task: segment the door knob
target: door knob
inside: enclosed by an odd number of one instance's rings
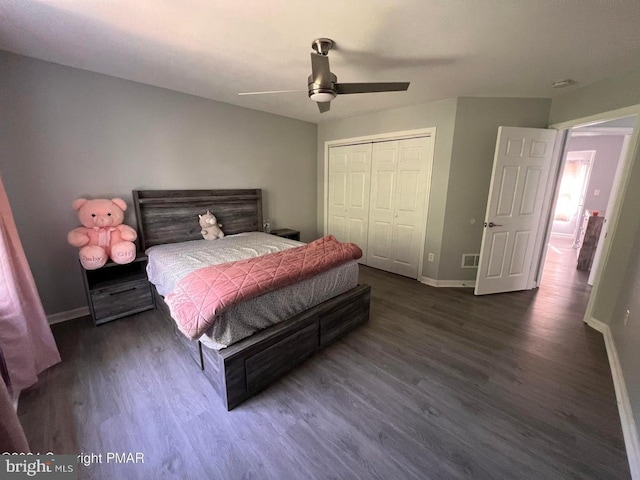
[[[496,224],[493,222],[488,222],[490,223],[484,222],[484,227],[490,227],[488,228],[497,227],[504,226],[500,224]]]

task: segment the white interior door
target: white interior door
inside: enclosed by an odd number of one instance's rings
[[[355,243],[363,250],[362,262],[366,259],[367,253],[369,206],[370,186],[371,157],[372,145],[368,144],[331,147],[329,154],[329,190],[328,213],[328,232],[336,237],[339,241]]]
[[[371,196],[369,223],[369,239],[366,265],[417,279],[423,245],[426,201],[428,194],[428,181],[431,162],[429,158],[432,137],[425,137],[375,143],[372,150]]]
[[[541,212],[544,200],[544,195],[551,167],[553,151],[557,130],[510,127],[499,127],[498,135],[488,202],[486,212],[478,272],[475,289],[476,295],[514,291],[526,289],[532,266],[533,252],[537,233],[541,225]]]

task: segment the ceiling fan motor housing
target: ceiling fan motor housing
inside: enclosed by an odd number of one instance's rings
[[[314,95],[320,94],[328,94],[332,96],[331,98],[335,98],[337,94],[335,90],[334,85],[337,81],[337,77],[331,72],[330,78],[332,82],[316,83],[314,82],[313,74],[308,77],[308,93],[309,97],[315,100]],[[318,97],[323,99],[315,101],[327,101],[326,96],[322,95]]]

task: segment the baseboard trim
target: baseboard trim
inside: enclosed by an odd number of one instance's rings
[[[603,334],[613,380],[622,428],[631,474],[632,480],[640,480],[640,443],[631,405],[618,354],[609,325],[592,317],[585,322],[591,327]]]
[[[443,287],[447,288],[456,287],[475,288],[475,280],[438,280],[423,276],[420,280],[421,283],[431,286],[436,287]]]
[[[57,313],[47,316],[48,322],[51,325],[63,322],[90,315],[89,308],[87,307],[81,307],[75,309]]]

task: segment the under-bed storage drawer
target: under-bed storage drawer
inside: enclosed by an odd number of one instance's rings
[[[319,319],[320,331],[320,346],[323,347],[339,338],[365,321],[369,318],[370,293],[370,289],[362,295],[350,303],[339,305],[322,314]]]
[[[108,287],[91,291],[91,301],[93,308],[95,323],[100,324],[117,318],[153,308],[153,298],[149,282],[145,280],[134,281]]]
[[[254,391],[260,390],[311,356],[318,348],[318,324],[314,322],[245,360],[247,391]]]
[[[219,392],[226,408],[230,410],[298,365],[316,352],[348,331],[369,320],[370,285],[360,285],[352,289],[257,333],[219,351],[212,350],[205,348],[201,350],[204,363],[203,372]]]

